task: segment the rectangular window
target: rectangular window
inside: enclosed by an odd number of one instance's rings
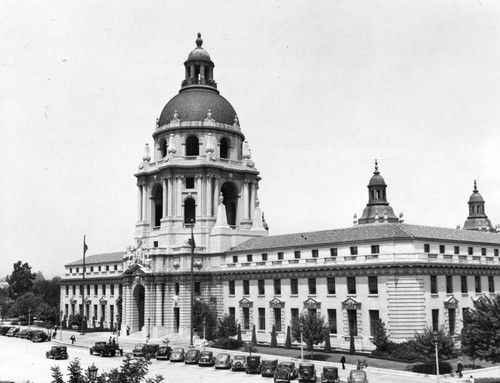
[[[433,331],[439,331],[439,309],[433,309],[432,312],[432,327]]]
[[[228,307],[228,312],[229,316],[236,317],[235,311],[235,307]]]
[[[179,333],[180,327],[180,308],[178,307],[174,307],[174,333]]]
[[[451,276],[446,276],[446,293],[449,294],[453,294],[453,277]]]
[[[379,311],[377,310],[369,310],[370,324],[370,334],[372,337],[374,336],[376,332],[377,326],[379,319]]]
[[[76,287],[74,284],[72,287],[72,294],[75,295],[76,295]]]
[[[499,255],[499,249],[494,249],[494,256],[498,257]]]
[[[332,334],[337,334],[337,320],[336,309],[328,309],[327,311],[328,315],[328,319],[329,333]]]
[[[66,287],[65,285],[66,295],[69,295],[69,285],[67,285]]]
[[[175,286],[175,295],[179,295],[180,293],[180,283],[178,282],[176,282],[174,286]]]
[[[437,276],[435,275],[431,275],[430,278],[430,290],[431,294],[436,294],[438,293]]]
[[[347,293],[350,294],[356,294],[356,278],[354,277],[347,277]]]
[[[98,285],[96,285],[98,284],[94,285],[94,295],[97,296],[98,294]]]
[[[252,254],[248,254],[247,257],[247,262],[252,262],[253,258],[253,255]]]
[[[237,263],[238,261],[238,257],[239,256],[235,255],[231,258],[233,259],[233,263]]]
[[[336,290],[335,279],[334,277],[328,277],[327,280],[327,290],[329,295],[333,295],[336,294]]]
[[[69,305],[67,304],[65,304],[65,317],[68,317],[69,311]]]
[[[298,251],[294,251],[294,258],[297,259],[301,258],[301,252],[297,250]]]
[[[259,322],[259,330],[264,330],[266,329],[265,320],[265,308],[258,308]]]
[[[74,273],[73,272],[72,268],[68,269],[70,270],[70,273]]]
[[[110,295],[113,296],[114,296],[114,284],[110,284]]]
[[[281,331],[282,326],[281,321],[281,308],[274,308],[274,322],[276,331]]]
[[[473,247],[468,247],[468,255],[473,255]]]
[[[243,280],[243,295],[249,295],[250,293],[250,285],[249,280]]]
[[[84,290],[83,285],[80,285],[79,288],[79,294],[82,295],[83,295]]]
[[[486,256],[487,254],[487,249],[485,248],[481,248],[481,255]]]
[[[186,177],[186,189],[194,189],[195,182],[194,177]]]
[[[460,252],[460,247],[458,246],[454,246],[454,254],[459,254]]]
[[[337,248],[331,248],[330,251],[330,256],[335,257],[338,255],[338,251]]]
[[[278,259],[279,260],[283,260],[284,258],[284,254],[283,252],[279,252],[277,253]]]
[[[371,245],[371,254],[379,254],[379,245]]]
[[[475,276],[475,292],[477,293],[481,293],[482,291],[481,281],[481,277],[479,276]]]
[[[258,294],[261,295],[265,295],[265,281],[266,280],[260,279],[258,281]]]
[[[439,252],[442,254],[446,253],[445,252],[445,245],[439,245]]]
[[[90,268],[91,273],[92,272],[94,271],[94,267],[92,265]]]
[[[281,280],[279,279],[274,279],[274,294],[277,295],[281,295]]]
[[[317,258],[319,254],[319,251],[316,249],[314,249],[311,251],[312,255],[313,258]]]
[[[298,279],[294,278],[295,279],[290,279],[290,283],[291,295],[298,295]]]
[[[94,311],[93,309],[94,315],[93,317],[96,321],[98,317],[98,305],[96,304],[94,304]]]
[[[200,295],[201,293],[201,282],[194,282],[194,294],[196,295]]]
[[[79,268],[76,268],[76,273],[79,273]]]
[[[109,271],[109,265],[106,265],[106,271]]]
[[[378,294],[378,280],[377,276],[369,276],[368,279],[369,290],[369,294],[375,295]]]
[[[104,283],[102,286],[102,294],[105,295],[106,295],[106,286]]]
[[[244,307],[242,308],[243,314],[243,329],[247,330],[250,329],[250,318],[249,307]]]
[[[455,330],[456,314],[456,310],[454,309],[448,309],[449,328],[449,335],[451,336],[455,334]]]
[[[488,276],[488,290],[490,293],[494,293],[495,292],[494,277],[492,276]]]
[[[430,253],[430,244],[424,244],[424,252],[426,253]]]
[[[268,255],[267,253],[263,253],[262,256],[262,261],[267,261],[268,259]]]
[[[358,248],[357,246],[353,246],[351,247],[350,248],[350,254],[353,255],[358,255]]]
[[[467,276],[461,276],[461,293],[468,293]]]
[[[316,278],[308,278],[308,282],[309,294],[312,295],[316,295]]]
[[[235,282],[234,280],[230,280],[229,283],[229,295],[235,295]]]
[[[101,266],[98,266],[98,271],[100,272],[102,268]]]
[[[117,271],[118,269],[118,265],[114,265],[114,270]],[[93,271],[93,268],[91,268],[91,271]]]
[[[298,320],[299,318],[299,309],[297,308],[291,308],[291,316],[292,320]]]
[[[348,315],[349,335],[356,336],[358,335],[357,320],[357,310],[353,309],[355,310],[347,310]]]

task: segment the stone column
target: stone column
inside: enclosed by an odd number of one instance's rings
[[[248,213],[249,208],[248,203],[248,182],[250,181],[244,181],[243,184],[243,219],[247,219],[249,216],[249,211]]]
[[[167,198],[168,202],[168,212],[167,210],[168,216],[170,216],[171,217],[175,215],[173,209],[174,188],[174,184],[173,177],[167,177],[168,183],[168,194]]]
[[[206,188],[206,216],[208,217],[212,216],[212,197],[213,199],[212,190],[212,177],[211,175],[207,175]]]
[[[214,199],[213,197],[214,205],[214,212],[216,215],[218,203],[219,197],[219,191],[220,185],[219,187],[220,181],[220,176],[215,176],[215,186],[213,191]]]
[[[254,215],[256,196],[256,182],[252,182],[251,185],[252,195],[250,201],[250,211],[249,218],[254,220],[253,213]]]
[[[167,191],[168,193],[167,177],[163,177],[162,180],[163,191],[162,212],[162,218],[166,218],[167,216],[167,210],[168,196]]]
[[[176,190],[177,197],[176,204],[177,209],[176,210],[177,213],[176,214],[177,217],[181,217],[182,215],[182,176],[176,176],[177,181]]]
[[[148,217],[147,210],[148,190],[147,185],[148,184],[144,183],[142,189],[143,204],[142,205],[142,221],[147,221]]]
[[[196,203],[199,207],[197,210],[197,215],[201,218],[203,215],[204,208],[204,204],[202,196],[202,177],[204,176],[198,175],[196,177],[195,175],[196,185],[197,194]],[[196,217],[196,221],[199,221],[198,217]]]
[[[161,307],[162,309],[162,292],[161,287],[162,285],[163,284],[159,283],[155,285],[155,309],[156,307],[155,314],[155,325],[157,326],[161,326],[162,312]]]
[[[137,184],[138,188],[138,214],[137,218],[138,222],[141,222],[142,220],[142,185],[139,183]]]

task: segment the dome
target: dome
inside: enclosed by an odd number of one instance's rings
[[[384,178],[380,175],[378,171],[376,171],[369,181],[369,185],[367,186],[375,186],[379,185],[382,186],[386,186]]]
[[[469,203],[485,202],[482,196],[477,192],[476,192],[472,194],[469,199]]]
[[[176,111],[181,122],[186,121],[205,121],[209,108],[215,121],[222,124],[233,125],[235,120],[236,112],[230,103],[215,90],[208,88],[194,87],[190,88],[182,89],[179,93],[168,102],[161,113],[159,120],[159,127],[171,122]]]
[[[211,61],[210,55],[209,54],[206,50],[201,47],[197,47],[190,52],[188,56],[188,60],[206,60]]]

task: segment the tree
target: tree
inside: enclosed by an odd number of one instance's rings
[[[500,363],[500,295],[497,295],[493,298],[483,296],[474,302],[474,309],[470,309],[464,317],[464,328],[462,332],[462,351],[473,360],[478,359],[495,363]]]
[[[417,354],[425,358],[429,361],[431,361],[435,358],[435,354],[434,331],[430,328],[425,328],[423,332],[415,334],[414,338],[408,343],[408,347]],[[454,351],[454,344],[453,340],[443,325],[437,332],[438,354],[441,359],[448,359],[453,357]]]
[[[194,330],[197,334],[201,336],[205,331],[205,337],[208,341],[214,339],[215,335],[215,330],[217,326],[217,322],[215,314],[209,305],[201,301],[195,301],[193,311],[193,324]]]
[[[237,321],[234,316],[231,316],[227,314],[226,313],[223,317],[218,319],[218,334],[219,338],[228,338],[237,334],[237,327],[238,325]]]
[[[290,349],[292,345],[291,336],[291,327],[289,326],[287,326],[287,332],[285,344],[285,348]]]
[[[254,323],[252,333],[252,339],[251,341],[253,345],[256,345],[257,343],[256,331],[256,327]]]
[[[35,296],[32,292],[28,292],[17,299],[11,307],[10,306],[9,315],[15,317],[19,317],[27,321],[29,313],[33,317],[37,308],[44,302],[41,298]]]
[[[302,323],[303,331],[302,338],[308,349],[311,353],[311,360],[313,357],[313,350],[314,346],[323,342],[326,328],[324,317],[317,314],[310,314],[306,312],[302,314],[297,318],[292,319],[291,323],[292,337],[294,340],[301,341],[300,330],[300,326]]]
[[[271,336],[270,347],[273,348],[277,347],[277,337],[275,325],[272,326]]]
[[[326,328],[325,331],[324,352],[329,353],[333,350],[331,348],[330,337],[330,333],[328,328]]]
[[[44,279],[40,272],[39,272],[36,279],[33,284],[32,290],[35,295],[41,297],[45,303],[57,309],[59,308],[60,300],[60,287],[61,283],[60,281],[60,277],[54,277],[53,279],[49,280]]]
[[[376,347],[377,350],[381,351],[385,351],[388,349],[389,341],[389,337],[388,337],[386,329],[385,324],[381,319],[378,319],[375,325],[375,329],[372,342]]]
[[[237,340],[240,344],[242,341],[241,328],[241,324],[238,324],[237,331]]]
[[[27,263],[22,264],[22,261],[19,261],[13,265],[13,270],[12,274],[8,275],[6,279],[9,285],[9,293],[11,298],[15,299],[28,292],[33,287],[33,282],[36,278],[36,274],[31,272],[31,266]]]

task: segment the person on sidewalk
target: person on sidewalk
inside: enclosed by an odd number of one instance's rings
[[[344,371],[345,367],[346,359],[344,355],[342,355],[340,361],[340,363],[342,364],[342,368]]]
[[[475,380],[472,375],[471,375],[469,379],[469,382],[471,383],[475,383]]]
[[[458,361],[457,366],[457,371],[456,371],[459,378],[462,378],[463,376],[462,372],[463,370],[463,366],[461,362],[462,361]]]
[[[70,338],[70,339],[72,343],[73,344],[74,344],[76,340],[75,335],[72,335]]]
[[[126,331],[126,335],[129,336],[130,334],[130,328],[127,324]]]

